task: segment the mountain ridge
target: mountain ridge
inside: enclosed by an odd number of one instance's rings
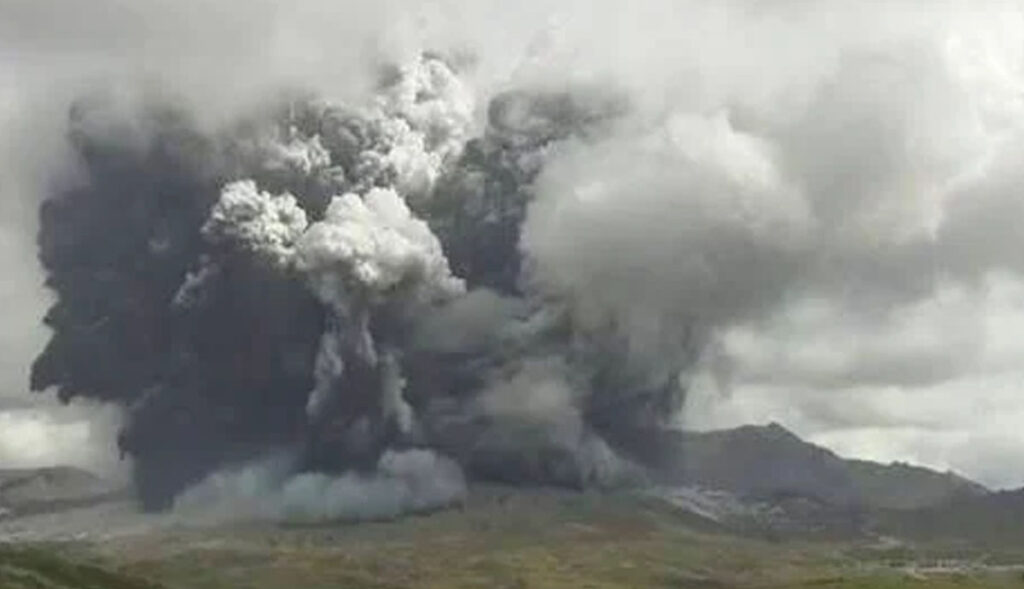
[[[984,486],[952,471],[942,472],[922,466],[896,461],[887,463],[845,458],[828,449],[804,440],[778,423],[773,422],[766,425],[746,425],[735,428],[703,432],[683,431],[676,444],[679,457],[676,467],[685,483],[728,491],[743,496],[758,498],[792,494],[805,495],[839,506],[859,506],[878,509],[918,509],[938,506],[958,498],[984,496],[992,492]]]

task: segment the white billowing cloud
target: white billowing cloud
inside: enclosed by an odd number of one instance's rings
[[[298,268],[307,275],[313,291],[332,308],[345,310],[351,307],[355,298],[359,304],[373,303],[395,291],[409,295],[412,301],[428,302],[445,299],[462,291],[463,283],[452,275],[439,241],[424,221],[415,217],[400,196],[390,189],[373,189],[361,198],[353,193],[333,198],[322,221],[313,224],[298,242],[296,263]]]
[[[259,190],[253,181],[239,181],[227,185],[222,191],[220,198],[213,208],[202,230],[204,237],[214,245],[237,249],[283,267],[291,261],[296,243],[309,224],[305,213],[291,194],[273,195]]]
[[[315,367],[315,385],[309,396],[307,411],[311,416],[319,415],[330,399],[345,368],[342,350],[351,350],[371,365],[376,365],[383,350],[378,349],[369,328],[370,308],[389,302],[408,312],[448,300],[464,292],[464,283],[452,274],[440,243],[427,224],[413,214],[404,200],[392,189],[373,188],[361,197],[350,192],[332,199],[322,220],[310,226],[297,242],[294,265],[303,274],[313,293],[332,311],[335,320],[322,336]],[[394,363],[389,380],[387,408],[403,430],[412,426],[411,417],[401,394],[405,384]]]
[[[399,81],[376,98],[371,116],[380,125],[387,147],[382,157],[383,163],[395,171],[395,188],[405,196],[421,195],[434,185],[443,170],[443,165],[458,155],[469,136],[474,114],[473,96],[447,65],[437,60],[419,60],[401,67]]]
[[[261,519],[292,522],[310,522],[340,520],[369,520],[396,517],[400,515],[448,507],[462,501],[466,493],[465,479],[458,465],[449,459],[426,450],[409,450],[401,452],[388,451],[381,458],[376,471],[369,475],[350,473],[338,476],[315,473],[291,475],[287,457],[275,457],[234,470],[215,473],[180,496],[175,503],[175,514],[208,522]]]
[[[769,144],[735,129],[722,113],[707,117],[684,115],[672,117],[657,128],[633,136],[615,136],[597,145],[571,146],[546,169],[539,182],[540,195],[530,209],[521,244],[533,263],[529,278],[542,292],[569,298],[582,325],[599,329],[609,322],[624,333],[637,355],[665,359],[693,327],[709,327],[744,315],[780,296],[799,268],[792,263],[810,223],[806,205],[780,175]]]

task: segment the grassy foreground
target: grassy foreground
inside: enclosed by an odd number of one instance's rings
[[[387,523],[298,527],[257,525],[162,531],[90,545],[67,545],[45,552],[38,549],[0,550],[0,589],[45,588],[70,589],[469,589],[764,588],[801,587],[835,588],[1024,588],[1024,578],[1013,569],[916,570],[892,563],[888,555],[841,543],[775,542],[739,538],[695,525],[694,521],[657,503],[638,498],[539,492],[495,494],[461,509]]]
[[[52,551],[39,547],[24,547],[0,546],[0,588],[5,589],[161,589],[158,584],[117,572],[92,564],[62,558]]]

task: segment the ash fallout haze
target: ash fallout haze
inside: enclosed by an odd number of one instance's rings
[[[998,488],[1024,484],[1024,200],[1024,2],[822,0],[470,2],[0,0],[0,292],[4,316],[0,347],[0,465],[73,462],[130,475],[146,508],[241,510],[274,517],[379,517],[459,502],[471,481],[603,487],[660,478],[658,432],[778,421],[822,445],[857,456],[951,468]]]

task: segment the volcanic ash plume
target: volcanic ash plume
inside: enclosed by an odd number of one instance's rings
[[[35,390],[56,386],[62,398],[87,397],[116,402],[129,410],[120,449],[133,458],[138,490],[145,507],[162,508],[193,485],[177,504],[192,509],[237,499],[259,514],[337,517],[380,516],[450,504],[464,495],[463,468],[473,477],[573,485],[606,484],[641,473],[602,437],[615,430],[610,415],[647,421],[650,402],[632,403],[628,395],[676,397],[679,387],[660,380],[652,391],[628,391],[629,378],[616,381],[625,401],[603,411],[590,401],[617,395],[591,366],[594,359],[614,360],[615,348],[593,334],[577,334],[565,303],[520,281],[519,230],[548,150],[607,125],[622,107],[614,100],[574,98],[571,94],[517,91],[493,98],[485,130],[471,138],[475,106],[455,73],[440,58],[428,57],[384,73],[377,96],[359,108],[308,98],[291,99],[212,134],[201,132],[178,107],[146,101],[131,118],[99,96],[75,104],[70,138],[88,172],[88,182],[48,200],[42,208],[41,257],[59,300],[46,318],[55,335],[32,369]]]

